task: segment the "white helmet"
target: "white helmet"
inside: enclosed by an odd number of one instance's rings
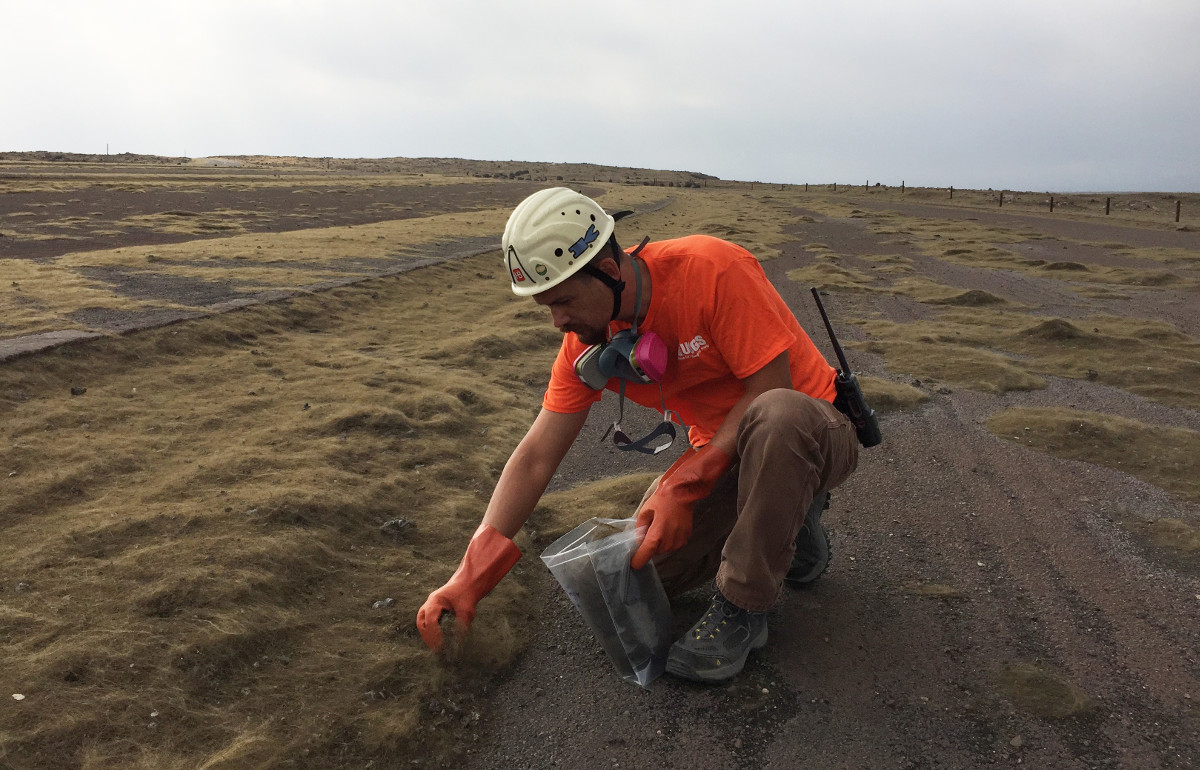
[[[558,187],[539,191],[528,197],[514,209],[505,227],[502,244],[513,292],[521,296],[530,296],[554,287],[580,270],[605,246],[614,230],[615,222],[594,200],[567,188]]]

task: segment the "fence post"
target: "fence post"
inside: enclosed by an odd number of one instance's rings
[[[999,200],[999,206],[1001,209],[1003,205],[1004,193],[1003,189],[1000,193]]]
[[[1175,218],[1175,222],[1179,223],[1180,219],[1181,205],[1181,201],[1177,199],[1176,203]]]
[[[809,191],[808,186],[809,188],[808,183],[805,183],[805,192],[807,192]]]
[[[1054,197],[1050,195],[1049,211],[1052,213],[1054,209]]]
[[[1111,197],[1106,197],[1106,207],[1105,212],[1106,216],[1110,214]]]
[[[949,189],[949,195],[950,199],[953,199],[954,189],[952,185]]]
[[[904,194],[905,192],[905,182],[906,181],[902,180],[901,189],[901,193]]]

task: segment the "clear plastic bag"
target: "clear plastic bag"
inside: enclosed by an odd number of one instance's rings
[[[669,602],[652,562],[636,572],[629,565],[638,540],[634,519],[610,519],[592,518],[557,540],[542,553],[541,558],[565,590],[623,679],[648,689],[651,682],[663,673],[671,641],[672,623]]]

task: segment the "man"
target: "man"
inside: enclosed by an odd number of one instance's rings
[[[478,604],[521,557],[511,539],[524,524],[580,430],[604,386],[650,408],[660,407],[689,427],[689,448],[647,492],[636,519],[647,530],[630,564],[636,570],[652,559],[669,595],[675,595],[715,579],[717,591],[707,612],[671,649],[666,671],[696,681],[724,681],[740,673],[750,651],[767,643],[767,614],[785,582],[805,585],[820,576],[829,560],[829,544],[819,518],[831,490],[856,468],[858,445],[851,423],[833,407],[836,371],[823,359],[749,251],[706,235],[646,244],[625,254],[613,238],[614,220],[594,201],[564,187],[535,192],[513,211],[502,242],[513,291],[546,307],[564,337],[540,412],[507,463],[460,566],[445,586],[433,592],[418,613],[417,626],[431,649],[444,643],[438,621],[445,611],[454,613],[459,632],[466,632]],[[655,379],[634,367],[606,383],[587,367],[589,349],[624,331],[636,337],[658,335],[668,352]]]

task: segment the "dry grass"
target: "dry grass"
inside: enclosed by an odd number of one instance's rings
[[[125,310],[140,310],[164,304],[143,302],[116,294],[105,284],[85,278],[77,273],[54,266],[22,260],[0,260],[0,284],[6,288],[0,295],[0,332],[6,336],[64,329],[84,329],[84,325],[68,317],[70,313],[81,308],[101,308]]]
[[[1170,286],[1193,289],[1200,285],[1196,280],[1167,269],[1089,265],[1068,261],[1053,261],[1026,257],[1005,246],[1041,240],[1045,237],[1035,230],[1023,228],[1006,228],[952,220],[922,219],[901,219],[892,214],[872,222],[870,227],[877,235],[897,237],[889,243],[914,246],[926,255],[955,264],[986,269],[1014,271],[1044,279],[1118,286]],[[1193,269],[1200,260],[1200,255],[1193,251],[1175,248],[1137,248],[1115,243],[1093,244],[1080,244],[1104,248],[1121,257],[1162,262],[1172,267]]]
[[[459,720],[427,713],[426,705],[450,682],[415,634],[412,617],[426,594],[449,575],[506,458],[539,400],[541,381],[558,339],[540,315],[500,291],[494,255],[298,300],[11,361],[0,372],[5,439],[0,455],[5,551],[0,573],[4,619],[2,688],[26,696],[7,723],[0,750],[13,764],[170,767],[232,766],[293,761],[337,767],[341,757],[398,756],[451,733],[426,733],[427,726]],[[512,623],[524,613],[526,565],[494,594],[466,653],[465,673],[502,666],[521,645]],[[399,517],[415,523],[395,540],[380,531],[380,524]],[[496,327],[513,330],[512,342],[491,336]]]
[[[780,244],[792,239],[783,230],[793,217],[791,210],[796,196],[765,187],[758,190],[730,189],[699,189],[623,186],[610,186],[610,191],[596,199],[610,211],[627,208],[643,213],[618,225],[618,235],[622,246],[636,245],[644,234],[659,239],[702,233],[732,241],[746,248],[762,260],[778,257]]]
[[[987,428],[996,435],[1057,457],[1100,465],[1132,475],[1186,500],[1200,501],[1200,477],[1197,473],[1197,459],[1200,455],[1200,433],[1193,430],[1150,424],[1100,413],[1058,408],[1027,409],[1007,409],[993,415],[986,421]],[[1121,522],[1137,539],[1169,555],[1169,561],[1183,571],[1200,572],[1200,528],[1189,522],[1172,518],[1156,518],[1148,520],[1127,519]]]
[[[860,385],[869,404],[878,412],[883,414],[888,412],[914,408],[927,401],[929,397],[927,393],[910,385],[868,376],[859,377]]]
[[[1062,458],[1093,463],[1129,473],[1189,500],[1200,501],[1200,477],[1197,473],[1196,457],[1200,457],[1200,433],[1187,429],[1153,425],[1101,413],[1055,408],[1039,409],[1009,409],[991,416],[986,423],[989,430],[998,435]]]
[[[1096,707],[1096,702],[1062,674],[1033,663],[1019,663],[1004,668],[1000,674],[1001,685],[1009,697],[1020,706],[1036,716],[1048,719],[1063,719],[1088,713]]]
[[[791,280],[810,285],[818,286],[825,290],[857,291],[870,288],[875,279],[863,271],[853,268],[844,267],[826,262],[821,262],[788,271],[787,275]]]
[[[659,474],[645,473],[613,478],[587,484],[571,489],[547,494],[541,500],[529,524],[535,529],[538,542],[549,543],[566,533],[589,517],[614,518],[627,518],[633,515],[646,490]]]
[[[1104,317],[1070,320],[974,308],[945,310],[938,320],[901,323],[879,320],[864,321],[861,325],[873,337],[864,347],[887,358],[896,368],[922,378],[931,378],[987,392],[1041,388],[1044,374],[1103,382],[1167,404],[1196,408],[1200,405],[1200,394],[1194,386],[1200,376],[1200,342],[1163,322]]]

